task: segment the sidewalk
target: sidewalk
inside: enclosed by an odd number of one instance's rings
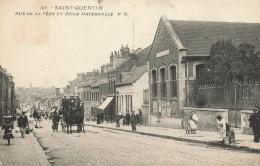
[[[3,139],[4,130],[0,130],[0,166],[10,166],[38,166],[36,165],[43,166],[50,166],[50,165],[42,149],[37,140],[31,131],[30,134],[26,134],[25,138],[21,138],[21,136],[20,132],[14,132],[19,128],[15,128],[12,132],[15,138],[11,140],[11,144],[7,146],[7,140]]]
[[[235,135],[236,143],[232,144],[224,144],[219,141],[217,132],[203,131],[199,131],[195,132],[198,134],[186,134],[185,130],[183,129],[177,129],[158,127],[152,127],[140,125],[137,125],[137,131],[133,133],[139,134],[170,139],[189,142],[206,144],[214,146],[220,146],[226,148],[239,150],[243,150],[258,153],[260,153],[260,143],[254,143],[253,140],[253,135],[246,135],[241,133],[239,129],[235,129]],[[92,121],[86,121],[85,125],[94,127],[105,128],[109,129],[122,131],[127,132],[132,132],[131,125],[129,126],[124,126],[120,125],[120,127],[116,127],[116,123],[110,123],[96,124],[96,122]]]

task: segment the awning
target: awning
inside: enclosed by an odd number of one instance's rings
[[[106,100],[97,108],[104,110],[113,99],[115,97],[107,97]]]

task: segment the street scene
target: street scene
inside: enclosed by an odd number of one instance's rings
[[[25,166],[96,165],[150,166],[213,165],[256,166],[260,165],[260,20],[260,3],[256,0],[249,2],[242,0],[238,3],[232,0],[228,1],[211,2],[204,0],[180,2],[176,0],[148,1],[122,1],[114,2],[103,0],[82,1],[73,2],[56,0],[36,1],[32,0],[25,3],[17,0],[8,3],[0,0],[0,61],[0,166]],[[193,6],[188,10],[184,10],[188,6]]]

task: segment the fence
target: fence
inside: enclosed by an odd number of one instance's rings
[[[225,108],[229,110],[228,115],[229,123],[231,126],[240,127],[241,119],[241,115],[239,111],[247,109],[253,109],[260,104],[260,82],[250,81],[252,82],[242,82],[234,81],[227,85],[220,85],[216,84],[204,85],[196,84],[195,81],[186,82],[187,87],[186,96],[186,106],[193,107],[197,107],[220,108]]]
[[[228,85],[217,85],[219,84],[201,85],[197,84],[193,81],[189,81],[188,84],[189,90],[187,98],[186,103],[189,106],[200,106],[209,107],[226,108],[235,107],[243,109],[245,108],[249,109],[251,108],[255,108],[255,106],[260,105],[260,82],[242,82],[234,81]]]

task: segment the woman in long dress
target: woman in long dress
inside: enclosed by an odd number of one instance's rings
[[[195,134],[196,134],[195,130],[196,132],[198,125],[197,127],[198,118],[194,111],[193,110],[190,114],[190,120],[191,134],[193,130],[194,135]]]
[[[223,120],[222,116],[218,115],[216,119],[217,120],[218,128],[219,137],[220,141],[224,141],[224,137],[226,137],[226,123],[224,119]]]
[[[15,119],[11,116],[4,116],[3,119],[4,120],[2,126],[2,130],[4,130],[4,134],[3,139],[7,139],[8,143],[9,146],[10,144],[10,138],[14,138],[14,137],[12,133],[12,129],[14,129],[13,123],[13,119]]]

